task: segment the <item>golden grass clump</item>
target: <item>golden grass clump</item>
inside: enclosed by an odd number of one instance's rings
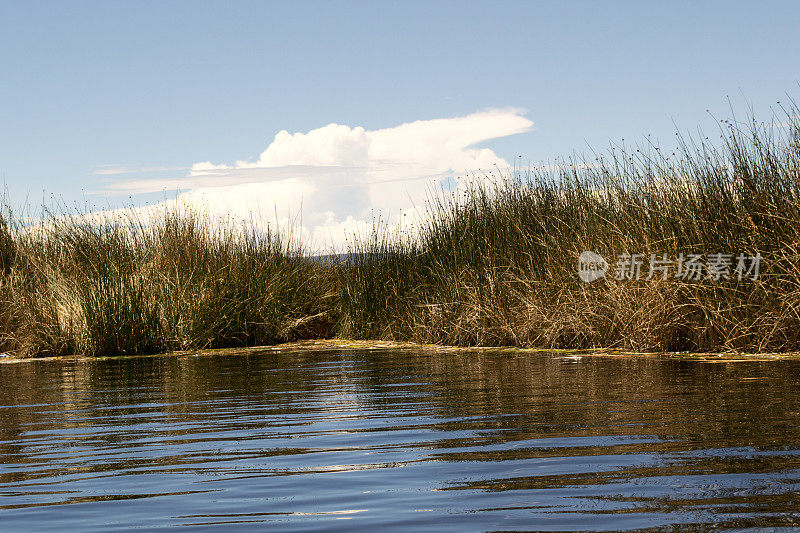
[[[15,260],[2,279],[2,349],[24,355],[53,355],[79,353],[93,355],[154,353],[162,351],[272,344],[309,336],[326,337],[332,333],[330,269],[317,265],[273,233],[221,224],[196,212],[165,211],[145,224],[132,213],[97,222],[81,216],[53,217],[34,227],[20,227],[6,233],[14,235]]]
[[[675,153],[666,154],[655,144],[635,151],[616,148],[592,161],[568,161],[553,168],[492,181],[477,181],[458,194],[435,196],[429,204],[427,221],[416,236],[390,239],[378,237],[353,249],[359,258],[348,273],[341,299],[341,335],[464,345],[503,345],[569,348],[600,347],[647,351],[721,350],[794,351],[800,349],[800,127],[796,108],[791,108],[777,128],[772,124],[722,122],[722,144],[713,148],[705,138],[699,143],[680,142]],[[761,271],[757,279],[659,279],[647,280],[647,260],[640,280],[616,280],[612,275],[587,285],[577,277],[577,258],[584,249],[599,253],[611,263],[621,254],[677,258],[681,253],[761,255]]]
[[[722,121],[722,144],[679,142],[674,154],[652,144],[634,151],[618,148],[589,161],[568,161],[545,170],[487,180],[475,180],[453,192],[433,195],[423,222],[415,232],[398,233],[378,224],[372,236],[354,240],[347,254],[338,260],[309,257],[298,243],[260,226],[222,223],[195,211],[165,211],[143,222],[131,212],[113,217],[51,216],[36,224],[23,224],[10,215],[0,218],[0,350],[26,355],[83,353],[93,355],[150,353],[173,350],[264,345],[309,338],[343,337],[463,345],[504,345],[563,348],[612,348],[641,351],[800,351],[800,118],[793,106],[778,125]],[[682,254],[761,254],[761,269],[757,279],[646,279],[647,263],[640,280],[617,279],[612,275],[587,284],[577,276],[577,259],[583,250],[595,251],[611,263],[622,254],[676,258]]]

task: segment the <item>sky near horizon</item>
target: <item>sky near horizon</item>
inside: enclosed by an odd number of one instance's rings
[[[798,96],[800,73],[800,3],[792,2],[230,2],[37,2],[0,0],[0,167],[11,204],[51,202],[96,206],[151,205],[183,191],[183,198],[205,203],[221,213],[269,212],[283,220],[301,220],[303,234],[320,246],[339,243],[348,232],[365,227],[375,213],[408,221],[433,186],[450,186],[467,172],[538,163],[651,135],[668,143],[675,131],[714,130],[712,116],[729,116],[729,98],[738,114],[752,109],[766,120],[776,101]]]

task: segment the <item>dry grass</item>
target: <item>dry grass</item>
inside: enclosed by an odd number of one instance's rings
[[[31,355],[55,355],[77,353],[96,355],[150,353],[173,350],[272,344],[309,336],[326,337],[332,333],[332,270],[307,260],[299,249],[283,242],[273,233],[226,227],[196,213],[163,212],[161,218],[144,225],[132,215],[99,224],[85,223],[81,217],[53,217],[37,228],[16,228],[13,244],[15,259],[2,278],[3,309],[2,340],[4,350]]]
[[[349,319],[340,325],[342,335],[464,345],[504,345],[570,348],[610,347],[629,350],[703,350],[793,351],[800,348],[800,130],[795,108],[780,119],[786,127],[721,122],[723,144],[713,149],[705,138],[696,144],[682,142],[678,151],[666,155],[657,145],[633,151],[617,150],[591,161],[567,161],[556,171],[535,172],[518,179],[500,179],[489,185],[475,185],[462,196],[436,196],[429,205],[429,221],[415,239],[376,237],[354,249],[362,258],[348,275],[341,314]],[[587,285],[576,276],[577,257],[584,250],[594,250],[612,261],[620,254],[668,255],[726,253],[762,254],[759,279],[617,281],[610,277]]]
[[[477,183],[456,195],[438,194],[430,201],[427,221],[415,234],[395,234],[383,229],[353,244],[347,261],[330,263],[307,257],[299,245],[274,233],[220,224],[195,212],[166,212],[145,224],[132,215],[93,224],[78,216],[53,216],[37,227],[25,227],[8,215],[0,223],[0,349],[22,355],[90,354],[94,355],[151,353],[160,351],[263,345],[309,338],[343,337],[463,345],[581,348],[603,347],[639,351],[800,351],[800,127],[794,107],[779,120],[789,127],[721,122],[724,143],[714,149],[705,138],[666,155],[657,145],[630,151],[617,149],[589,161],[568,161],[556,169]],[[579,280],[576,269],[578,254],[590,249],[612,259],[621,254],[655,254],[722,253],[762,255],[759,279],[617,281],[610,277],[588,284]]]

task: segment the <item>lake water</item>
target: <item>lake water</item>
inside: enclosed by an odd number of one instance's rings
[[[800,528],[800,360],[715,363],[657,358],[572,357],[530,354],[429,353],[410,350],[329,350],[241,355],[26,362],[0,365],[0,530],[102,530],[112,527],[144,530],[207,525],[246,529],[339,530],[642,530],[727,528],[758,531]]]

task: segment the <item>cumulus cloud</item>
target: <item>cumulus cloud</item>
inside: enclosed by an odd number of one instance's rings
[[[432,189],[444,180],[470,172],[508,167],[508,163],[489,149],[475,146],[482,142],[528,131],[533,123],[518,109],[491,109],[460,117],[416,121],[385,129],[375,130],[332,124],[304,133],[279,132],[256,160],[230,163],[197,162],[183,176],[171,179],[115,179],[96,192],[106,194],[135,194],[166,190],[182,190],[178,198],[170,201],[202,207],[212,214],[244,219],[267,215],[275,223],[289,227],[318,251],[341,250],[348,237],[369,231],[374,217],[379,216],[386,222],[400,224],[419,219],[419,209]]]

